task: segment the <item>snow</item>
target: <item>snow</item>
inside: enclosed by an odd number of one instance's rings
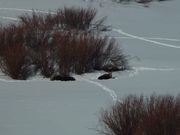
[[[115,37],[125,52],[133,57],[130,61],[133,70],[124,72],[117,72],[112,74],[117,78],[115,79],[101,81],[96,78],[104,72],[91,73],[82,75],[83,76],[74,75],[77,81],[73,82],[52,82],[39,76],[38,76],[27,81],[15,81],[0,73],[0,134],[5,135],[47,135],[51,134],[56,135],[62,134],[67,135],[75,134],[76,135],[94,135],[97,133],[95,130],[98,123],[98,117],[102,108],[106,108],[113,104],[115,101],[129,94],[140,94],[149,95],[155,92],[158,94],[169,94],[176,95],[180,93],[180,64],[179,60],[180,56],[180,30],[179,26],[180,22],[179,8],[180,2],[179,0],[174,0],[160,3],[154,2],[150,4],[149,8],[146,8],[138,4],[133,3],[128,5],[115,4],[107,0],[94,0],[93,2],[81,0],[72,1],[74,0],[30,0],[0,0],[0,23],[9,23],[18,21],[16,17],[23,13],[30,13],[33,9],[37,9],[46,12],[50,10],[52,11],[60,7],[68,6],[89,7],[94,7],[98,9],[98,17],[107,16],[107,24],[112,26],[114,31],[107,33],[111,37]]]

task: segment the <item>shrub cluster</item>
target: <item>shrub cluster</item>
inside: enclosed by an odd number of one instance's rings
[[[121,102],[119,102],[115,105],[109,110],[106,110],[102,112],[100,120],[101,120],[102,126],[103,128],[100,133],[107,135],[179,135],[180,131],[180,96],[175,97],[171,96],[159,96],[153,95],[149,97],[150,98],[141,96],[139,97],[130,95]]]
[[[109,27],[104,25],[104,18],[94,22],[95,17],[97,13],[95,9],[73,8],[63,8],[65,9],[60,9],[53,13],[45,13],[47,14],[33,12],[32,15],[25,14],[19,17],[20,21],[18,24],[11,24],[4,27],[0,27],[0,67],[3,72],[8,75],[14,79],[26,79],[35,72],[40,71],[44,77],[51,77],[54,73],[58,73],[64,75],[69,75],[70,73],[74,73],[81,74],[87,72],[91,72],[94,70],[102,70],[104,66],[109,65],[114,66],[120,69],[128,69],[128,64],[127,59],[118,45],[113,39],[109,39],[106,37],[102,37],[100,33],[103,31],[107,31]]]

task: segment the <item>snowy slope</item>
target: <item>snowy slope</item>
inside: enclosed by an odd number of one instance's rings
[[[150,8],[145,8],[137,4],[123,5],[113,4],[112,2],[103,0],[93,0],[96,2],[85,2],[82,0],[30,0],[0,0],[0,23],[8,23],[13,21],[12,19],[21,14],[27,12],[32,9],[40,9],[45,11],[57,9],[57,8],[67,6],[79,6],[87,7],[92,6],[98,9],[98,17],[107,16],[107,24],[112,26],[114,31],[108,33],[111,37],[116,37],[118,41],[121,45],[125,52],[134,57],[130,62],[134,70],[133,71],[113,73],[117,78],[113,80],[103,81],[97,81],[96,78],[101,73],[94,73],[81,76],[75,76],[79,80],[75,82],[52,82],[39,78],[27,81],[12,81],[1,75],[0,84],[0,134],[5,135],[47,135],[51,134],[56,135],[62,134],[67,135],[75,134],[76,135],[95,135],[96,133],[95,128],[98,123],[98,116],[101,108],[105,108],[112,104],[117,97],[119,98],[129,94],[143,94],[148,95],[154,92],[162,94],[172,94],[174,95],[180,93],[180,64],[179,60],[180,56],[180,15],[179,0],[173,0],[168,2],[156,3],[157,2],[151,3]]]

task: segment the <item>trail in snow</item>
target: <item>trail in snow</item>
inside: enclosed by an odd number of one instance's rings
[[[10,17],[0,16],[1,19],[4,19],[14,21],[19,21],[19,19],[17,18]]]
[[[141,70],[142,71],[156,71],[166,72],[170,71],[168,72],[172,71],[176,71],[179,70],[180,72],[180,68],[161,68],[147,67],[134,67],[132,68],[133,72],[132,72],[127,76],[129,77],[133,77],[139,74]]]
[[[48,79],[42,78],[44,79],[40,78],[29,80],[14,80],[6,76],[2,76],[5,77],[4,79],[2,78],[0,78],[0,82],[11,83],[23,83],[36,82],[47,82],[45,81],[50,82],[52,82]],[[1,76],[3,75],[0,75]]]
[[[180,39],[168,38],[154,37],[141,37],[143,38],[153,40],[158,40],[165,41],[169,41],[180,42]],[[122,37],[124,36],[109,36],[107,37],[114,38],[119,39],[117,38],[124,39],[136,39],[128,36],[126,36]]]
[[[27,9],[15,8],[0,8],[0,10],[4,10],[15,11],[30,12],[37,12],[46,14],[51,13],[52,14],[56,14],[54,12],[50,12],[49,10],[49,12],[35,9],[29,10],[31,9]],[[15,21],[19,21],[19,19],[17,18],[4,16],[0,16],[1,19],[5,19]]]
[[[97,82],[84,78],[81,77],[82,80],[95,85],[99,87],[103,90],[109,93],[109,94],[112,98],[114,102],[117,102],[118,100],[117,95],[114,90],[111,89]]]
[[[161,71],[165,72],[178,70],[180,71],[180,68],[162,68],[146,67],[133,67],[132,70],[133,68],[133,72],[130,72],[128,75],[128,77],[133,77],[139,74],[141,70],[142,71]],[[94,81],[91,80],[83,77],[79,77],[80,79],[81,80],[82,80],[95,85],[99,87],[106,92],[109,93],[109,94],[112,98],[114,102],[115,102],[119,101],[117,95],[114,90],[107,87],[98,82]],[[19,82],[22,83],[22,82],[26,83],[31,82],[44,81],[48,81],[49,83],[49,79],[45,79],[39,78],[38,79],[28,80],[23,81],[21,80],[14,80],[0,79],[0,81],[8,83],[9,82],[17,82],[15,83]]]
[[[35,9],[29,10],[31,9],[27,9],[15,8],[0,8],[0,10],[4,10],[15,11],[20,11],[25,12],[23,11],[28,12],[35,12],[44,13],[49,14],[47,13],[56,14],[53,12],[49,12]]]
[[[160,71],[165,72],[179,70],[180,72],[180,67],[179,69],[177,68],[178,69],[172,68],[162,68],[146,67],[135,67],[131,68],[133,69],[133,74],[132,72],[127,76],[130,77],[134,77],[134,76],[139,74],[141,70],[142,71]],[[114,90],[107,87],[98,82],[94,81],[81,77],[80,76],[81,80],[82,80],[95,85],[101,88],[105,91],[109,93],[109,94],[112,98],[114,102],[115,102],[119,101],[117,95]]]
[[[141,37],[127,33],[123,31],[120,29],[113,29],[113,31],[117,32],[125,36],[126,36],[137,39],[148,42],[152,43],[159,46],[168,47],[173,48],[180,49],[180,46],[176,46],[174,45],[164,43],[152,40],[144,38],[145,37]]]
[[[107,92],[108,94],[109,92],[109,94],[112,98],[114,102],[118,101],[117,95],[116,95],[115,91],[99,83],[82,77],[80,77],[80,80],[82,80],[95,85],[99,87],[103,90]],[[38,78],[40,79],[26,80],[17,80],[3,79],[0,78],[0,79],[1,82],[10,83],[8,82],[13,83],[20,83],[24,82],[22,83],[35,82],[39,82],[37,81],[45,82],[43,81],[52,82],[48,79],[44,79],[40,78],[42,79]],[[5,77],[4,76],[4,75],[0,75],[1,76]]]
[[[144,70],[153,71],[173,71],[178,70],[180,69],[170,68],[159,68],[145,67],[135,67],[135,69],[137,69],[141,71],[146,71]]]

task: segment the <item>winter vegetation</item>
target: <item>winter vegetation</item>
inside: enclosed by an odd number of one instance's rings
[[[174,0],[167,2],[156,2],[164,0],[60,0],[56,1],[40,0],[1,0],[0,3],[0,37],[0,124],[0,134],[5,135],[74,135],[95,135],[99,134],[104,135],[180,135],[180,97],[179,93],[180,83],[180,66],[179,57],[180,41],[179,32],[180,34],[179,24],[180,0]],[[153,5],[147,9],[140,6],[149,4]],[[108,16],[107,26],[105,22],[106,17],[101,18],[101,16]],[[56,9],[60,6],[62,7],[54,12],[49,9]],[[125,50],[133,57],[127,57]],[[116,2],[126,4],[130,3],[130,5],[117,4]],[[74,6],[80,6],[85,8],[75,8]],[[63,82],[75,80],[75,82]],[[124,72],[112,72],[114,71],[122,71]],[[100,112],[100,108],[105,108],[101,111]],[[98,120],[98,113],[100,116]],[[133,69],[125,71],[127,69]],[[55,80],[61,80],[61,82]]]
[[[113,71],[113,69],[120,70],[124,70],[128,69],[128,61],[126,56],[115,40],[116,39],[110,39],[106,37],[101,35],[101,32],[109,30],[109,26],[104,25],[105,18],[95,21],[95,17],[97,13],[96,9],[88,8],[68,8],[60,9],[55,12],[51,13],[40,13],[34,12],[30,15],[26,14],[19,16],[20,22],[17,24],[10,24],[6,26],[2,26],[0,29],[0,56],[1,60],[0,65],[2,72],[14,79],[18,79],[25,80],[30,76],[35,74],[36,72],[40,71],[43,76],[49,78],[54,74],[57,73],[63,76],[66,76],[72,73],[81,74],[88,72],[92,72],[96,70],[109,70]]]
[[[180,96],[175,97],[170,95],[164,96],[151,95],[150,97],[138,96],[130,95],[122,100],[122,102],[118,102],[108,110],[104,110],[101,114],[101,118],[100,119],[102,128],[103,129],[99,132],[104,135],[179,135],[180,131]]]

